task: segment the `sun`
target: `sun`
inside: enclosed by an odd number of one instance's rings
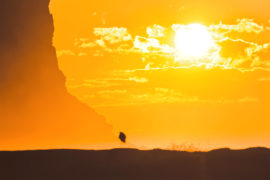
[[[177,49],[182,56],[190,58],[194,57],[195,58],[199,58],[205,56],[209,51],[213,44],[213,40],[211,35],[206,26],[205,26],[201,24],[190,24],[177,29],[175,37],[175,44]]]

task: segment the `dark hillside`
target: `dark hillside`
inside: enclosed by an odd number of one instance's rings
[[[244,150],[235,150],[223,149],[207,152],[197,152],[193,153],[161,150],[141,151],[133,149],[120,149],[96,151],[64,150],[34,151],[8,152],[0,152],[0,175],[1,179],[12,180],[81,180],[91,179],[96,180],[102,179],[107,180],[136,180],[140,179],[151,180],[168,180],[172,179],[195,180],[270,180],[270,150],[262,148],[255,148]]]

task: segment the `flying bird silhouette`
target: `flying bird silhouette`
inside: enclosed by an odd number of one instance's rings
[[[119,137],[120,140],[124,143],[126,143],[126,135],[122,132],[120,132]]]

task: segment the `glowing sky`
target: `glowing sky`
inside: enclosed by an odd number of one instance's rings
[[[128,136],[129,142],[139,147],[168,147],[172,144],[192,143],[201,148],[209,148],[227,146],[235,148],[253,146],[270,146],[270,111],[270,17],[268,9],[270,2],[266,0],[253,0],[249,1],[239,0],[201,0],[131,1],[118,0],[114,1],[104,0],[97,1],[79,0],[53,0],[51,4],[51,11],[54,17],[55,27],[54,45],[56,46],[60,67],[66,76],[69,92],[105,116],[108,122],[113,125],[115,132],[124,131]]]

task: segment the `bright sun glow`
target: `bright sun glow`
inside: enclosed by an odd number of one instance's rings
[[[188,57],[194,57],[198,58],[204,56],[210,49],[213,44],[213,40],[209,31],[208,31],[206,26],[199,24],[191,24],[184,27],[180,28],[176,31],[175,41],[176,47],[183,56]]]

